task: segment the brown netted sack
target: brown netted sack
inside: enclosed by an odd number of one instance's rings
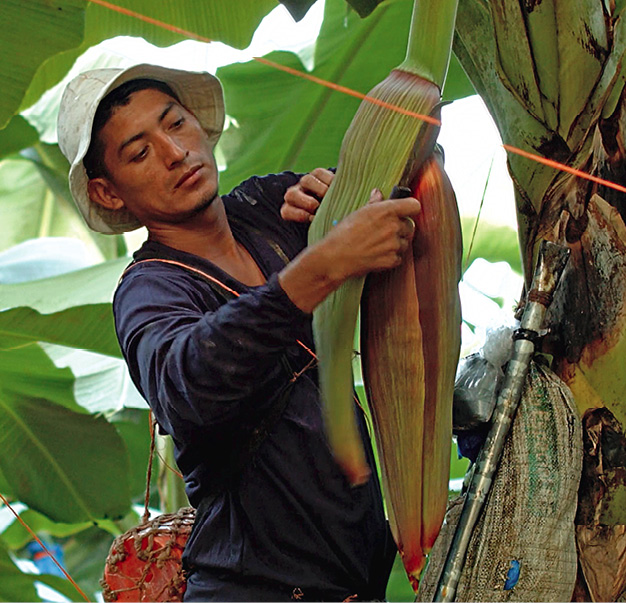
[[[456,595],[456,601],[570,601],[576,580],[577,562],[574,522],[582,463],[582,430],[570,389],[547,368],[532,362],[521,401],[505,446],[500,464],[480,518],[471,538]],[[462,496],[450,503],[442,530],[431,552],[418,594],[418,601],[432,601],[464,501]]]
[[[178,602],[182,600],[186,585],[186,581],[181,562],[181,557],[195,518],[194,508],[184,508],[173,514],[164,514],[152,520],[145,522],[117,537],[112,544],[105,566],[104,575],[101,581],[105,601],[110,602],[130,601],[134,602],[153,601],[163,601]]]

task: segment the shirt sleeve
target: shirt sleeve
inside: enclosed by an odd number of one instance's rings
[[[310,316],[293,304],[280,285],[276,273],[263,285],[248,291],[223,304],[209,286],[176,267],[152,265],[148,267],[137,267],[122,281],[115,295],[114,308],[118,338],[133,380],[150,405],[160,426],[167,432],[181,434],[235,422],[256,405],[265,403],[288,377],[279,360],[287,349],[297,346],[298,335],[310,321]]]

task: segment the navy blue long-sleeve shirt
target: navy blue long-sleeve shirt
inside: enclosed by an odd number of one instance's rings
[[[334,460],[325,435],[315,366],[310,367],[289,386],[286,405],[277,419],[269,423],[268,432],[249,459],[245,452],[251,429],[276,405],[275,399],[294,375],[311,363],[312,357],[297,340],[314,349],[310,316],[295,306],[279,285],[277,274],[306,244],[308,225],[284,221],[279,214],[285,190],[299,180],[296,174],[285,174],[251,178],[222,198],[234,236],[256,260],[268,281],[259,287],[247,287],[207,260],[148,240],[135,255],[135,261],[158,258],[180,262],[209,274],[238,293],[238,297],[223,292],[202,276],[175,265],[159,262],[144,262],[128,269],[113,298],[117,334],[133,380],[148,402],[162,431],[171,435],[190,501],[198,510],[195,524],[185,550],[184,563],[190,572],[185,600],[340,600],[356,594],[362,599],[383,599],[394,551],[375,474],[364,486],[351,487]],[[369,463],[374,463],[364,418],[355,405]],[[243,468],[230,460],[244,458]]]

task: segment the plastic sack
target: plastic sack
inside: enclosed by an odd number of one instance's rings
[[[472,533],[456,593],[456,601],[528,602],[541,601],[571,601],[577,574],[577,558],[574,520],[576,513],[583,452],[581,423],[570,391],[564,383],[546,367],[534,362],[530,367],[521,401],[506,442],[499,465],[479,520]],[[464,495],[450,502],[444,524],[430,554],[427,567],[421,578],[418,601],[432,601],[463,506]]]

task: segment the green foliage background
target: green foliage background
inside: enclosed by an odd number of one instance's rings
[[[56,146],[42,142],[37,131],[19,114],[66,74],[76,57],[90,46],[117,34],[141,36],[158,45],[169,45],[184,37],[81,0],[1,0],[3,14],[10,25],[1,38],[0,97],[0,165],[0,252],[37,237],[73,237],[82,241],[97,263],[90,267],[13,284],[0,280],[0,449],[0,495],[29,507],[21,516],[38,534],[65,544],[67,566],[93,601],[111,538],[139,521],[135,506],[142,504],[149,445],[147,410],[128,382],[113,329],[110,297],[128,259],[123,237],[105,237],[89,232],[80,219],[67,190],[67,165]],[[228,164],[220,179],[224,191],[250,175],[290,169],[298,171],[335,164],[343,135],[357,107],[355,99],[252,61],[221,68],[218,74],[224,84],[228,113],[233,123],[220,142],[219,152]],[[323,25],[316,47],[313,75],[366,93],[403,59],[412,3],[408,0],[351,0],[352,11],[343,0],[327,0]],[[215,0],[211,2],[124,0],[120,5],[205,37],[245,48],[261,18],[277,5],[273,0]],[[26,575],[13,563],[31,537],[14,521],[0,535],[0,601],[38,601],[34,580],[45,582],[76,601],[81,599],[61,578]],[[481,224],[471,255],[521,267],[515,231]],[[454,57],[443,96],[451,100],[473,93],[473,89]],[[400,564],[395,564],[388,600],[408,600],[412,595]],[[266,58],[300,70],[304,69],[297,55],[277,51]],[[285,2],[294,15],[302,16],[312,1]],[[453,477],[462,477],[467,464],[453,459]],[[21,259],[26,267],[41,261],[37,255]],[[153,486],[152,504],[158,505],[158,497]],[[466,236],[474,225],[463,224]]]

